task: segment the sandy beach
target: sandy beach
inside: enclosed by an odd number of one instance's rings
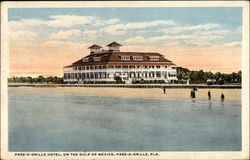
[[[190,89],[166,89],[166,94],[163,94],[163,90],[158,88],[152,88],[148,89],[144,88],[96,88],[74,87],[64,87],[46,88],[42,88],[22,87],[8,87],[9,91],[13,92],[38,93],[63,94],[67,94],[83,96],[91,96],[108,97],[112,97],[135,98],[158,99],[168,99],[175,98],[173,99],[184,98],[189,98],[190,96]],[[225,96],[225,100],[236,101],[240,101],[241,99],[241,89],[202,89],[198,89],[198,91],[196,91],[196,99],[200,99],[203,100],[208,98],[207,94],[209,90],[210,90],[211,94],[211,100],[220,100],[220,96],[222,92]]]

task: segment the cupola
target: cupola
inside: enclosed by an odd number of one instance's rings
[[[109,51],[115,51],[119,52],[120,50],[120,46],[122,46],[122,45],[116,42],[113,42],[107,45],[109,47]]]
[[[90,53],[93,54],[99,52],[100,52],[100,50],[102,47],[95,44],[94,44],[91,46],[87,48],[90,49]]]

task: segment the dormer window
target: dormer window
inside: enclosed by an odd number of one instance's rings
[[[87,58],[83,58],[82,61],[84,62],[88,62],[90,60]]]
[[[121,60],[130,60],[130,57],[128,56],[121,56]]]
[[[94,57],[94,61],[101,61],[101,57]]]
[[[159,56],[150,56],[150,61],[159,61]]]
[[[141,56],[133,56],[133,60],[143,60],[143,57]]]

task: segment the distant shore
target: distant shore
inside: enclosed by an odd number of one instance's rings
[[[158,99],[190,99],[190,90],[192,89],[186,88],[166,88],[166,94],[163,93],[163,89],[159,88],[116,88],[98,87],[94,88],[84,87],[49,87],[45,88],[37,87],[10,87],[7,89],[11,92],[26,93],[31,93],[62,94],[67,95],[88,96],[111,97],[133,98]],[[241,89],[221,89],[223,88],[218,89],[198,88],[198,91],[196,93],[196,100],[207,100],[208,96],[207,94],[209,89],[211,91],[212,99],[210,100],[219,100],[222,92],[225,96],[225,101],[229,100],[230,101],[241,101]]]
[[[237,84],[235,85],[229,84],[231,85],[215,85],[197,84],[188,84],[190,85],[184,84],[34,84],[24,83],[20,84],[16,83],[11,83],[13,84],[8,84],[8,87],[39,87],[43,88],[50,87],[104,87],[125,88],[164,88],[162,87],[169,88],[208,88],[213,89],[211,88],[218,89],[241,89],[241,85]]]

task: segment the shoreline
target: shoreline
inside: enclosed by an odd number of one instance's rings
[[[131,98],[154,99],[161,99],[165,100],[176,99],[190,99],[190,94],[191,88],[166,88],[166,94],[163,93],[163,89],[159,88],[115,88],[95,87],[97,88],[91,87],[50,87],[46,88],[36,87],[8,87],[8,91],[19,93],[32,93],[58,94],[72,95],[81,96],[87,96],[110,97],[114,97]],[[241,101],[241,89],[214,89],[198,88],[198,91],[196,91],[196,100],[208,100],[208,89],[211,93],[211,100],[216,101],[220,100],[221,93],[225,94],[225,101]]]
[[[97,88],[164,88],[162,87],[169,88],[188,88],[190,89],[195,87],[196,88],[219,89],[241,89],[241,85],[215,85],[197,84],[188,84],[190,85],[184,84],[8,84],[8,87],[36,87],[40,88],[59,87],[78,87]]]

